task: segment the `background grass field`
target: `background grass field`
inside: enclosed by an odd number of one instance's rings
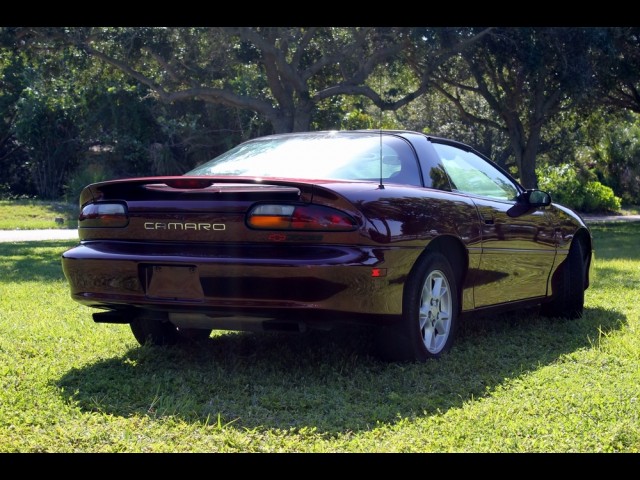
[[[0,200],[0,230],[12,230],[19,229],[24,230],[43,229],[66,228],[77,228],[78,206],[62,202],[46,202],[35,200],[23,199],[21,200]]]

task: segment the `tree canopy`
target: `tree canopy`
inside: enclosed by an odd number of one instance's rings
[[[245,139],[268,133],[318,129],[383,127],[411,128],[480,142],[501,164],[511,169],[526,187],[535,187],[541,152],[548,162],[561,147],[558,135],[570,140],[578,121],[570,112],[581,112],[582,119],[604,107],[612,114],[619,111],[640,112],[639,84],[640,29],[626,27],[254,27],[0,27],[0,106],[4,112],[0,135],[0,158],[10,166],[0,178],[0,190],[14,189],[18,178],[26,176],[39,195],[58,196],[73,175],[90,163],[87,152],[108,153],[110,175],[132,175],[144,173],[179,173]]]

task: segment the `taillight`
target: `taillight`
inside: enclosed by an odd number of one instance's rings
[[[336,209],[315,205],[298,205],[262,204],[252,208],[247,215],[247,223],[249,227],[260,229],[285,230],[342,231],[350,231],[356,228],[356,221],[349,215]]]
[[[83,207],[78,219],[80,228],[84,228],[101,227],[105,228],[116,227],[125,227],[128,223],[128,217],[125,205],[121,203],[92,203]]]

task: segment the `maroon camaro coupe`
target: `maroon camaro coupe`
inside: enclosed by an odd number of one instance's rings
[[[394,361],[423,361],[440,356],[451,348],[459,322],[480,312],[538,306],[543,316],[574,318],[582,316],[585,290],[589,287],[593,250],[591,233],[577,213],[554,203],[546,192],[525,189],[505,171],[468,145],[411,131],[366,130],[309,132],[273,135],[249,140],[183,175],[112,180],[86,186],[80,195],[79,244],[62,254],[62,266],[74,300],[96,309],[93,321],[128,324],[138,342],[162,345],[208,337],[213,330],[303,331],[316,328],[327,329],[347,322],[376,330],[383,358]]]

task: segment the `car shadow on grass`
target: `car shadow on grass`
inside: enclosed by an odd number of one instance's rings
[[[109,359],[69,371],[57,383],[67,400],[85,411],[96,411],[118,416],[178,417],[187,422],[218,423],[237,429],[315,429],[329,434],[368,430],[380,424],[393,424],[405,418],[438,416],[469,402],[482,402],[504,383],[557,361],[563,356],[593,346],[593,339],[618,329],[627,322],[625,317],[613,311],[599,308],[587,308],[581,320],[546,319],[532,311],[473,319],[462,325],[454,349],[441,359],[419,364],[386,363],[376,358],[371,330],[351,327],[329,332],[314,332],[303,335],[272,333],[219,332],[201,343],[176,347],[134,347],[122,357]]]
[[[78,242],[73,240],[50,240],[48,241],[33,241],[0,243],[0,269],[2,273],[0,277],[0,283],[13,283],[35,281],[55,281],[64,279],[64,274],[62,270],[60,255]]]

